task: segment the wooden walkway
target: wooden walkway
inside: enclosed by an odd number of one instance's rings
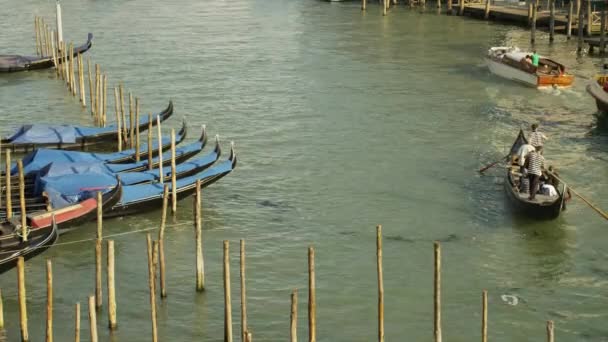
[[[498,5],[490,6],[489,18],[499,21],[509,22],[526,26],[529,24],[528,13],[528,7],[519,7]],[[472,17],[480,18],[484,18],[485,12],[485,4],[471,4],[464,7],[464,15],[468,15]],[[549,27],[550,15],[548,10],[537,11],[537,27]],[[567,10],[556,9],[555,18],[555,26],[567,25]],[[574,20],[573,24],[573,28],[576,27],[577,20]]]

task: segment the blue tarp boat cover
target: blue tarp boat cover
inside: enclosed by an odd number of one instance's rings
[[[74,143],[81,138],[116,132],[117,128],[116,125],[110,125],[106,127],[94,127],[66,125],[32,124],[30,125],[24,125],[19,128],[15,134],[8,138],[13,144],[33,144],[56,143]],[[148,122],[148,117],[142,117],[139,121],[140,125]]]
[[[95,196],[98,191],[105,193],[114,188],[117,184],[117,179],[111,174],[75,174],[67,176],[47,177],[38,177],[35,186],[43,191],[48,195],[50,203],[53,208],[57,209],[72,205],[84,200]]]
[[[75,143],[77,137],[81,137],[76,128],[70,125],[59,125],[55,126],[51,125],[33,124],[35,125],[23,125],[14,135],[10,137],[11,143],[21,144],[36,143]]]

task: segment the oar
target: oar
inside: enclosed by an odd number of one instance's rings
[[[505,159],[508,158],[509,155],[508,155],[496,161],[490,164],[489,164],[482,168],[477,172],[482,173],[484,173],[483,172],[499,163]]]
[[[584,197],[576,191],[570,186],[568,186],[568,189],[572,192],[587,204],[587,205],[593,209],[605,219],[608,220],[608,214],[607,214]],[[553,173],[549,171],[545,171],[554,177],[561,182],[565,184],[568,184]]]

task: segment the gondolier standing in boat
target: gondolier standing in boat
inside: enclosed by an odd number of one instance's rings
[[[539,180],[542,173],[542,169],[544,169],[544,158],[541,153],[542,151],[542,146],[536,146],[534,151],[530,152],[526,157],[525,167],[528,171],[528,175],[530,182],[530,196],[527,198],[532,201],[535,200],[535,197],[538,190]]]
[[[535,147],[541,147],[541,149],[544,145],[544,141],[549,139],[548,138],[548,137],[542,133],[538,131],[538,125],[536,124],[532,124],[531,126],[532,132],[529,137],[529,144]]]

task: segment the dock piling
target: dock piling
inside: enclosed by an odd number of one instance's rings
[[[378,342],[384,342],[384,291],[383,282],[382,245],[382,226],[378,225],[376,228],[377,265],[378,292]]]
[[[202,232],[202,211],[201,204],[202,200],[201,191],[201,183],[200,179],[197,179],[196,184],[196,190],[194,200],[195,229],[196,257],[196,291],[201,293],[205,289],[203,249]],[[166,184],[164,188],[168,190]]]
[[[574,3],[571,1],[570,0],[569,5],[568,14],[566,31],[567,39],[568,40],[572,39],[571,38],[572,27],[573,17],[573,13]]]
[[[103,75],[103,92],[102,107],[103,105],[102,112],[101,125],[102,127],[106,127],[107,121],[107,90],[108,86],[107,73]]]
[[[461,16],[464,14],[464,10],[465,4],[464,0],[459,0],[459,8],[458,15]]]
[[[62,22],[61,7],[59,1],[57,1],[56,4],[56,23],[58,35],[58,42],[62,42],[63,41],[62,26]]]
[[[586,0],[586,5],[587,3],[586,10],[587,14],[586,15],[587,20],[586,25],[586,34],[589,38],[591,36],[592,22],[592,17],[591,2],[590,0]]]
[[[224,239],[223,244],[223,269],[224,291],[224,304],[225,308],[224,313],[225,313],[224,322],[224,342],[233,342],[232,333],[232,315],[231,292],[230,274],[229,249],[229,241]]]
[[[164,184],[163,189],[163,200],[161,216],[161,222],[159,232],[159,240],[164,238],[164,234],[166,223],[168,205],[169,189],[168,184]],[[195,219],[196,221],[196,216]]]
[[[549,0],[550,17],[549,30],[549,39],[550,43],[553,43],[554,39],[555,27],[555,0]]]
[[[434,242],[434,342],[442,342],[441,316],[441,252],[439,242]]]
[[[21,342],[28,342],[29,340],[28,324],[27,313],[26,293],[25,280],[24,259],[21,255],[17,260],[18,287],[18,294],[19,312],[20,322]]]
[[[93,81],[92,74],[91,59],[89,55],[87,58],[88,84],[89,82],[89,95],[91,107],[91,115],[94,116],[95,101],[94,94]]]
[[[123,142],[125,143],[125,147],[127,147],[128,136],[127,125],[125,108],[124,91],[124,87],[122,82],[120,82],[119,86],[120,104],[120,108],[122,120],[123,136]]]
[[[115,330],[117,326],[116,313],[115,281],[115,265],[114,244],[114,240],[107,240],[107,273],[108,307],[108,325],[110,330]]]
[[[136,162],[140,162],[140,139],[139,118],[140,114],[139,97],[135,97],[135,140],[136,158]]]
[[[538,5],[537,0],[533,0],[532,16],[531,23],[531,37],[530,41],[533,46],[535,43],[536,28],[537,20],[537,9]]]
[[[46,264],[47,296],[47,313],[46,336],[46,342],[53,342],[53,286],[52,265],[51,260],[47,260]]]
[[[367,0],[362,0],[362,8],[361,6],[362,11],[365,11],[366,10],[366,6]]]
[[[101,83],[100,78],[100,66],[96,62],[95,67],[95,100],[93,112],[94,116],[94,121],[96,125],[99,125],[100,105],[100,87]]]
[[[491,4],[490,3],[491,0],[486,0],[485,5],[484,15],[484,19],[487,20],[489,19],[490,9]]]
[[[291,294],[291,299],[290,322],[290,342],[297,342],[297,312],[298,298],[297,300],[298,290],[296,289],[295,288]]]
[[[95,304],[95,296],[91,294],[88,299],[89,314],[90,334],[90,338],[91,342],[98,342],[97,323]]]
[[[84,80],[84,70],[83,59],[82,54],[78,54],[78,62],[79,84],[79,88],[80,98],[81,104],[83,108],[86,108],[87,104],[86,103],[86,96]]]
[[[309,342],[316,342],[316,291],[315,270],[314,253],[314,249],[311,245],[308,249],[308,271],[309,279],[308,283],[309,287],[308,300],[308,320],[309,338]]]

